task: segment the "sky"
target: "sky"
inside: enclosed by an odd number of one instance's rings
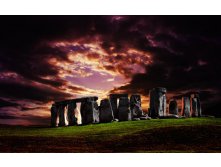
[[[167,87],[167,100],[174,98],[178,99],[192,92],[199,92],[202,103],[202,113],[212,115],[221,116],[219,109],[221,98],[221,28],[219,16],[0,16],[0,114],[0,124],[19,125],[48,125],[50,121],[50,106],[55,101],[86,96],[97,96],[101,99],[106,97],[111,93],[141,94],[143,110],[147,110],[149,101],[149,90],[155,87]]]

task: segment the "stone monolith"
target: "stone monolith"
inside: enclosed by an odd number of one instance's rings
[[[58,106],[59,118],[59,126],[65,126],[65,118],[64,111],[65,105],[60,105]]]
[[[57,108],[55,104],[52,104],[51,109],[51,126],[53,127],[57,127],[58,126],[57,122],[58,116],[58,112]]]
[[[68,118],[69,126],[72,126],[77,124],[77,121],[75,115],[75,110],[77,106],[76,107],[76,103],[72,102],[71,101],[68,105]]]
[[[182,115],[186,117],[191,117],[190,108],[190,98],[188,97],[182,97],[182,108],[181,115]]]
[[[161,116],[165,116],[166,114],[166,88],[165,88],[157,87],[159,88],[155,88],[151,90],[150,91],[150,101],[149,105],[150,109],[150,113],[149,113],[151,117],[155,118]]]
[[[118,106],[119,114],[119,121],[127,121],[131,120],[131,112],[129,106],[130,108],[130,105],[128,97],[120,97],[119,102],[119,108]]]
[[[178,114],[178,108],[177,101],[175,99],[171,99],[169,103],[169,114],[179,115]]]
[[[110,101],[109,99],[103,99],[102,101],[101,99],[100,106],[99,110],[100,112],[100,116],[99,114],[100,118],[100,122],[104,123],[106,122],[110,122],[114,120],[113,112]]]

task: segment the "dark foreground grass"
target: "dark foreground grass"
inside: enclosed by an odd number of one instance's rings
[[[57,128],[39,127],[0,127],[0,152],[221,152],[221,118],[190,118],[188,119],[157,119],[141,121],[114,122],[112,123],[100,124],[83,126],[61,127]]]

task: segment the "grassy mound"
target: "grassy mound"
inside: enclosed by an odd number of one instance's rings
[[[187,119],[158,119],[139,121],[116,122],[103,124],[54,128],[40,127],[0,127],[0,152],[221,152],[221,118],[189,118]]]

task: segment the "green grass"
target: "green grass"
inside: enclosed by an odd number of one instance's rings
[[[115,122],[111,123],[94,124],[82,126],[77,126],[63,127],[53,128],[47,127],[49,128],[37,127],[0,127],[0,136],[35,136],[48,137],[53,136],[72,137],[80,135],[80,136],[103,135],[111,135],[116,136],[114,135],[121,136],[126,135],[142,131],[151,129],[168,127],[181,126],[186,126],[209,125],[216,125],[221,126],[221,118],[190,118],[186,119],[157,119],[138,121]]]
[[[56,128],[44,127],[0,127],[0,145],[2,141],[4,147],[0,147],[2,152],[193,152],[197,151],[212,152],[219,152],[221,149],[220,141],[221,123],[221,118],[190,118],[186,119],[157,119],[138,121],[116,122],[81,126],[61,127]],[[199,143],[204,143],[204,139],[206,142],[205,146],[199,145]],[[61,143],[63,139],[67,144]],[[16,146],[15,148],[10,145]]]

